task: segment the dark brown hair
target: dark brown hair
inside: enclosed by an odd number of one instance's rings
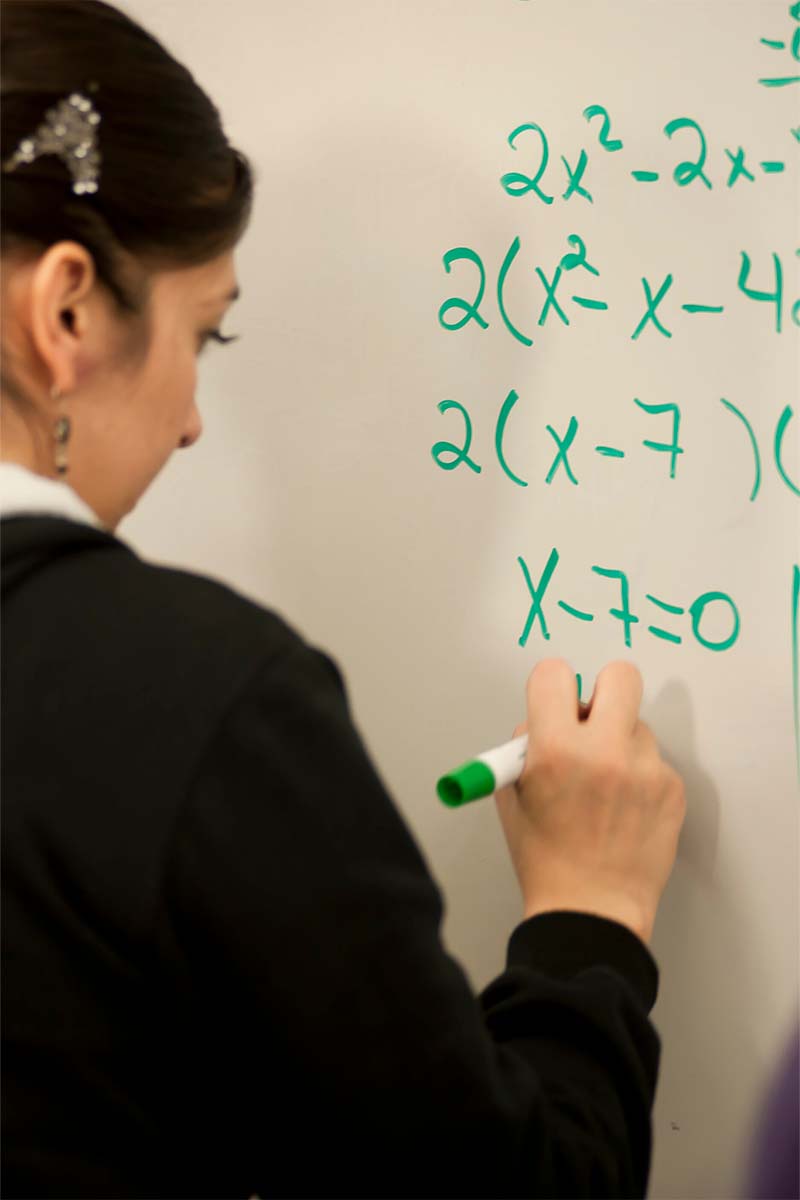
[[[49,246],[61,240],[76,240],[92,254],[98,279],[110,290],[122,314],[140,315],[148,294],[147,277],[131,278],[120,249],[133,256],[144,270],[199,265],[233,248],[249,222],[253,193],[253,170],[247,158],[227,141],[217,108],[191,75],[156,39],[122,11],[100,0],[1,0],[0,67],[3,162],[13,153],[22,138],[33,135],[50,107],[77,90],[89,94],[101,118],[98,130],[101,163],[98,193],[74,195],[69,170],[56,155],[45,155],[0,176],[1,251]],[[99,84],[97,92],[85,92],[91,82]]]

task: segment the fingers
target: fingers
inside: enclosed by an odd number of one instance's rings
[[[578,696],[576,675],[569,664],[563,659],[546,659],[539,662],[530,674],[527,684],[528,727],[532,747],[550,743],[578,723]]]
[[[598,673],[588,721],[596,732],[606,736],[631,736],[637,725],[643,690],[642,675],[633,663],[621,660],[609,663]]]
[[[541,744],[550,744],[579,722],[590,721],[593,729],[603,736],[631,737],[641,723],[638,718],[643,692],[643,681],[638,669],[632,662],[621,660],[609,663],[598,674],[593,694],[588,703],[578,701],[577,679],[571,666],[563,659],[542,659],[532,671],[527,682],[528,721],[515,727],[514,736],[529,731],[532,749]]]

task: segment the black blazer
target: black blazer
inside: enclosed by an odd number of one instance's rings
[[[659,1042],[648,1018],[658,985],[654,960],[638,938],[615,922],[581,914],[548,914],[521,923],[510,936],[506,971],[478,997],[440,940],[442,896],[411,833],[384,787],[351,720],[340,674],[331,660],[305,643],[281,618],[213,579],[148,563],[111,533],[59,516],[14,516],[2,519],[3,1087],[4,1197],[493,1196],[644,1196],[650,1157],[650,1112],[656,1077]]]

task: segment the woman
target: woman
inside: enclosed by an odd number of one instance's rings
[[[442,895],[353,727],[338,668],[276,615],[211,579],[145,563],[114,532],[176,448],[193,445],[202,429],[195,403],[196,356],[237,294],[233,251],[250,217],[252,177],[246,158],[227,143],[215,106],[158,42],[114,7],[91,0],[3,3],[2,625],[4,862],[4,1196],[643,1196],[647,1182],[659,1041],[649,1020],[658,974],[647,945],[684,816],[683,790],[639,716],[641,678],[630,664],[612,664],[600,674],[591,706],[580,713],[573,674],[561,660],[539,663],[527,686],[529,753],[521,784],[498,795],[499,813],[522,891],[523,918],[509,939],[506,970],[478,997],[441,942]]]

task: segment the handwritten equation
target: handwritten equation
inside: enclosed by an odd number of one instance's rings
[[[696,597],[686,606],[666,601],[648,593],[645,598],[648,603],[669,617],[669,628],[664,628],[665,618],[659,615],[662,625],[647,625],[647,633],[661,641],[679,645],[683,640],[684,634],[676,631],[686,625],[676,618],[688,618],[692,635],[699,644],[711,651],[719,652],[731,649],[739,636],[741,625],[739,609],[729,594],[719,590],[709,590]],[[544,640],[550,640],[550,634],[543,602],[560,558],[558,550],[553,547],[535,585],[525,559],[520,556],[517,560],[522,572],[529,595],[529,609],[519,643],[524,648],[537,620]],[[641,617],[631,608],[631,588],[624,570],[595,565],[590,568],[594,574],[611,581],[617,590],[619,604],[606,610],[609,616],[620,624],[625,647],[632,647],[632,629],[641,622]],[[712,604],[722,608],[723,637],[703,632],[705,615]],[[571,618],[583,622],[594,622],[596,614],[577,608],[563,600],[556,600],[557,606]],[[719,614],[714,614],[720,624]]]
[[[599,280],[600,270],[588,261],[585,241],[577,234],[570,234],[566,241],[574,248],[562,256],[549,274],[538,265],[533,269],[542,287],[543,296],[536,326],[544,327],[551,315],[567,327],[571,324],[568,306],[572,304],[584,311],[599,314],[609,312],[609,303],[601,297],[574,293],[572,272],[580,270]],[[723,315],[728,305],[715,302],[723,297],[702,297],[690,292],[691,300],[670,295],[676,279],[669,271],[662,279],[652,280],[645,276],[639,277],[644,303],[642,312],[632,325],[629,340],[636,341],[647,329],[668,340],[674,336],[676,316],[681,313],[689,317]],[[728,283],[736,288],[737,308],[745,301],[771,305],[775,333],[783,332],[788,317],[795,326],[800,326],[800,298],[787,302],[785,294],[785,272],[782,257],[774,252],[763,270],[770,278],[758,281],[766,286],[755,286],[751,256],[742,249],[738,263],[731,270]],[[439,325],[449,332],[456,332],[473,322],[485,331],[491,325],[484,312],[487,274],[483,258],[471,247],[460,246],[449,249],[443,256],[444,271],[451,274],[455,263],[469,262],[478,270],[472,299],[452,296],[443,301],[438,312]],[[535,339],[522,326],[522,318],[516,314],[514,321],[509,313],[505,294],[508,278],[521,250],[521,241],[518,235],[512,241],[498,270],[495,292],[499,315],[508,333],[521,344],[532,348]]]
[[[463,421],[463,436],[460,444],[452,441],[438,440],[431,448],[432,458],[442,470],[451,471],[462,465],[477,475],[484,469],[470,453],[473,434],[472,422],[467,408],[455,400],[447,399],[438,403],[437,407],[441,415],[453,409],[459,412]],[[678,459],[686,452],[680,441],[681,409],[677,403],[648,404],[635,397],[632,403],[648,416],[669,419],[669,441],[658,441],[646,438],[640,444],[651,452],[668,457],[670,479],[675,479]],[[579,421],[573,414],[562,437],[550,423],[544,427],[555,444],[556,452],[544,480],[545,484],[551,484],[559,471],[570,484],[578,486],[579,482],[568,456],[579,431]],[[495,452],[501,470],[511,482],[520,487],[527,487],[529,483],[510,467],[505,445],[509,418],[519,398],[517,391],[511,388],[503,401],[496,421],[494,438]],[[793,408],[787,403],[776,422],[771,448],[777,474],[791,493],[800,497],[800,486],[791,478],[785,465],[783,451],[785,435],[794,414]],[[748,444],[753,456],[754,476],[749,498],[753,502],[759,494],[762,480],[762,455],[753,426],[743,411],[725,398],[719,398],[724,412],[732,414],[747,434]],[[607,459],[625,459],[626,451],[616,446],[596,445],[593,452]]]
[[[545,205],[554,204],[554,180],[544,180],[550,161],[550,145],[546,130],[537,122],[522,122],[508,136],[507,141],[512,150],[522,152],[523,146],[530,157],[536,174],[528,175],[518,171],[510,171],[501,175],[500,184],[506,194],[516,200],[529,196]],[[779,175],[795,165],[800,154],[800,126],[787,132],[785,156],[791,153],[792,158],[756,158],[741,146],[723,148],[724,156],[720,163],[725,172],[724,176],[717,175],[717,183],[731,189],[744,183]],[[714,183],[709,172],[707,139],[701,124],[691,117],[677,117],[664,124],[662,133],[668,139],[678,138],[693,143],[694,157],[679,160],[674,166],[670,177],[678,187],[684,188],[694,184],[713,191]],[[589,155],[584,147],[571,163],[563,153],[560,157],[564,169],[566,188],[559,196],[566,203],[576,196],[593,205],[595,199],[587,178]],[[612,132],[612,117],[603,105],[591,104],[582,111],[589,123],[600,117],[597,134],[599,148],[612,155],[623,150],[623,139]],[[638,184],[655,184],[663,178],[661,172],[640,167],[629,171],[630,177]]]

